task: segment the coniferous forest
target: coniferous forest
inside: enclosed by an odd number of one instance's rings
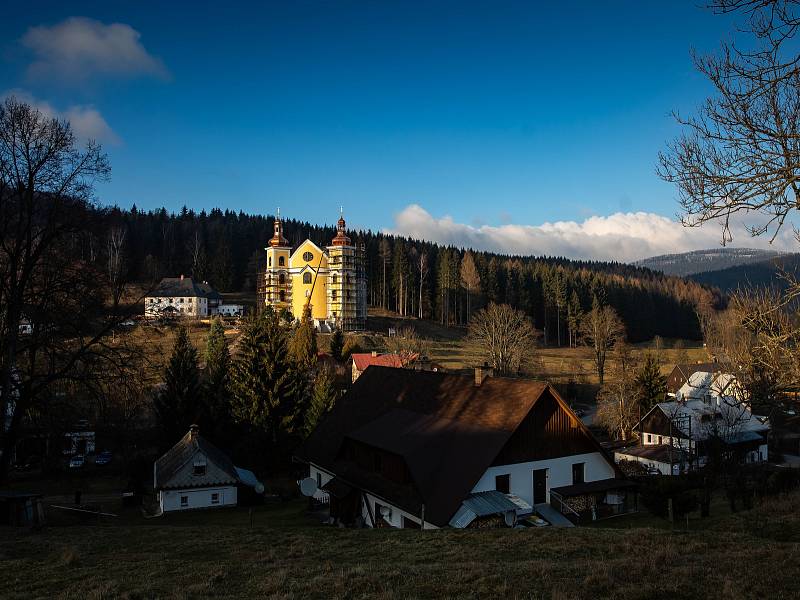
[[[507,303],[526,312],[543,335],[542,343],[562,346],[574,344],[580,316],[590,309],[595,298],[614,307],[624,321],[629,342],[638,342],[657,336],[701,339],[697,308],[718,308],[724,300],[718,291],[693,282],[626,264],[575,260],[556,257],[524,257],[472,251],[367,231],[351,231],[354,243],[364,243],[369,304],[405,315],[427,318],[450,324],[467,324],[468,314],[490,302]],[[258,273],[264,268],[266,241],[272,236],[274,217],[215,209],[198,213],[185,207],[179,214],[170,214],[164,209],[145,212],[133,207],[129,210],[109,209],[107,216],[114,227],[124,234],[123,255],[128,280],[146,282],[165,276],[189,275],[208,282],[222,292],[255,292]],[[293,246],[307,238],[324,247],[335,235],[334,224],[320,226],[294,220],[284,220],[284,233]]]

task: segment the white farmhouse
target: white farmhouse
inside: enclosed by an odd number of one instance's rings
[[[163,278],[157,288],[145,297],[145,316],[153,318],[163,317],[202,318],[216,315],[223,297],[206,282],[196,282],[191,278],[182,275],[178,278]]]
[[[616,459],[640,462],[665,474],[677,474],[706,464],[710,449],[720,444],[725,452],[736,456],[742,463],[757,463],[768,461],[768,446],[767,439],[770,429],[769,419],[752,413],[744,391],[735,376],[726,373],[701,371],[692,374],[676,393],[674,401],[658,403],[643,417],[635,429],[641,432],[640,439],[641,449],[622,449],[615,452]]]
[[[565,525],[634,510],[636,498],[614,463],[549,383],[539,381],[492,376],[491,369],[479,368],[469,375],[369,366],[310,436],[300,458],[309,464],[309,474],[328,495],[331,519],[347,524],[360,522],[370,527],[423,528],[512,525],[518,516],[534,510],[553,524]]]
[[[184,437],[154,464],[154,488],[158,495],[159,505],[162,513],[184,510],[233,506],[237,505],[237,485],[241,482],[236,468],[228,457],[220,450],[199,435],[198,427],[193,425]]]

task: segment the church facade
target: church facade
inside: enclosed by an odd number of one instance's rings
[[[364,330],[366,324],[367,304],[367,290],[363,248],[354,244],[346,234],[346,223],[342,215],[338,220],[336,237],[323,249],[307,238],[294,251],[283,233],[282,222],[279,215],[275,218],[274,233],[266,249],[267,257],[264,286],[264,303],[277,311],[287,310],[297,319],[301,318],[306,307],[310,309],[312,318],[317,328],[323,332],[338,328],[348,331]]]

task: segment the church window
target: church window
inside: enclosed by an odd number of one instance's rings
[[[337,300],[337,292],[336,290],[332,290],[332,300]]]
[[[332,282],[333,284],[337,284],[338,278],[337,274],[334,273],[332,276]]]
[[[279,293],[279,298],[280,302],[284,302],[285,300],[285,293],[282,289]]]
[[[271,255],[268,259],[268,266],[271,267],[272,265],[272,259]]]
[[[285,257],[281,256],[278,258],[278,262],[279,266],[285,266]]]
[[[311,262],[313,259],[313,254],[310,252],[305,252],[303,255],[303,260],[306,262]]]
[[[312,282],[312,276],[310,272],[305,272],[303,275],[303,283],[306,284],[311,284]]]
[[[285,275],[282,273],[280,273],[279,276],[279,284],[284,284],[285,282]]]

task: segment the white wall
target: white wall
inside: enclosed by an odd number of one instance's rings
[[[495,477],[499,475],[510,474],[510,493],[518,496],[530,504],[533,504],[533,470],[548,469],[547,480],[547,502],[550,502],[550,489],[573,484],[572,475],[572,465],[576,463],[585,463],[584,480],[587,482],[608,479],[616,476],[613,468],[600,452],[589,453],[538,461],[491,467],[487,470],[475,486],[471,492],[495,490]]]
[[[644,457],[629,455],[623,453],[615,452],[615,462],[619,463],[622,460],[640,463],[651,469],[654,469],[664,475],[670,475],[670,471],[669,464]],[[680,464],[673,464],[673,475],[680,475]]]
[[[237,505],[237,488],[234,486],[224,486],[222,487],[193,489],[185,490],[163,490],[159,492],[159,502],[162,512],[187,510],[209,508],[217,508]],[[211,500],[213,492],[219,494],[219,504],[212,504]],[[181,496],[187,496],[188,503],[186,507],[181,506]]]
[[[392,514],[388,521],[393,527],[402,528],[404,516],[418,523],[420,522],[419,517],[406,512],[375,496],[368,492],[362,496],[360,503],[360,509],[364,522],[368,527],[372,527],[372,520],[367,509],[367,501],[373,518],[377,519],[375,503],[392,508]],[[309,472],[309,476],[318,482],[319,487],[324,485],[334,477],[334,475],[310,463]],[[425,529],[437,529],[435,525],[426,522]],[[365,503],[364,496],[366,496],[366,501]]]

